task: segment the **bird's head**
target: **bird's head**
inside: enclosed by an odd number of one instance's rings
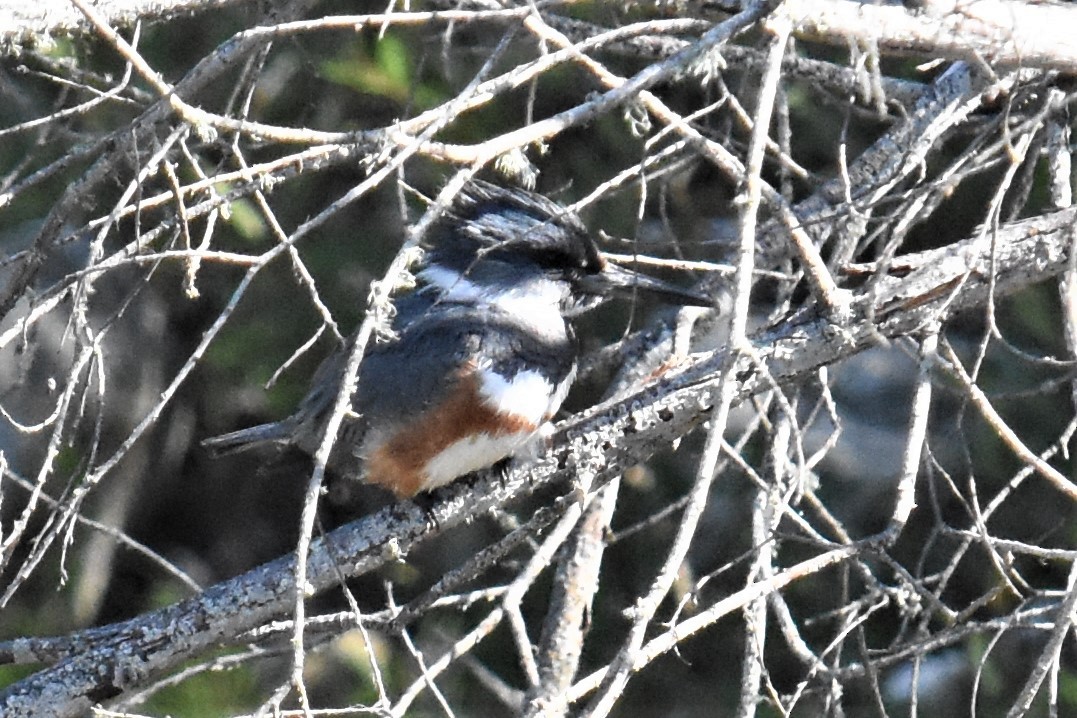
[[[430,233],[428,253],[418,278],[440,290],[442,297],[457,301],[469,301],[512,307],[514,311],[527,311],[528,304],[545,307],[555,304],[563,316],[571,317],[615,295],[645,292],[674,303],[701,306],[714,306],[707,297],[606,261],[577,214],[536,193],[475,181],[466,188]]]

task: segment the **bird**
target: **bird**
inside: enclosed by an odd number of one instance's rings
[[[684,305],[714,306],[710,297],[607,262],[578,215],[545,196],[528,190],[472,179],[428,231],[413,289],[396,298],[389,340],[369,342],[361,359],[349,413],[344,417],[325,468],[334,475],[381,486],[403,500],[445,485],[460,477],[530,452],[552,432],[552,422],[575,379],[580,350],[573,324],[576,317],[614,295],[644,292]],[[325,359],[313,377],[310,390],[291,416],[280,420],[205,439],[202,445],[217,456],[268,444],[290,445],[311,456],[319,449],[342,381],[354,338]]]

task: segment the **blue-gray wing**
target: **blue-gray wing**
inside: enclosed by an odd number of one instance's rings
[[[511,315],[494,309],[478,310],[473,304],[435,302],[422,292],[399,299],[394,327],[396,339],[368,345],[360,370],[358,385],[352,404],[353,416],[346,418],[330,459],[330,466],[336,473],[356,478],[362,476],[363,448],[370,431],[385,436],[437,405],[442,398],[452,395],[462,379],[481,365],[509,378],[524,369],[541,370],[553,386],[561,383],[571,372],[575,363],[575,345],[570,332],[554,340],[533,338]],[[300,409],[302,429],[295,443],[309,453],[315,452],[324,435],[324,426],[334,402],[348,352],[342,352],[326,360],[313,389]]]

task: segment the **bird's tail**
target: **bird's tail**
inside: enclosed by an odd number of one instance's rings
[[[212,456],[217,457],[243,451],[268,443],[286,443],[292,436],[294,429],[291,421],[284,420],[277,422],[263,424],[204,439],[201,443],[209,452]]]

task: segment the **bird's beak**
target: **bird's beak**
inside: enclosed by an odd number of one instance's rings
[[[715,300],[703,294],[677,286],[608,262],[602,272],[584,277],[577,285],[580,290],[593,295],[606,296],[612,294],[629,295],[639,292],[650,294],[669,303],[693,306],[712,307],[716,305]]]

